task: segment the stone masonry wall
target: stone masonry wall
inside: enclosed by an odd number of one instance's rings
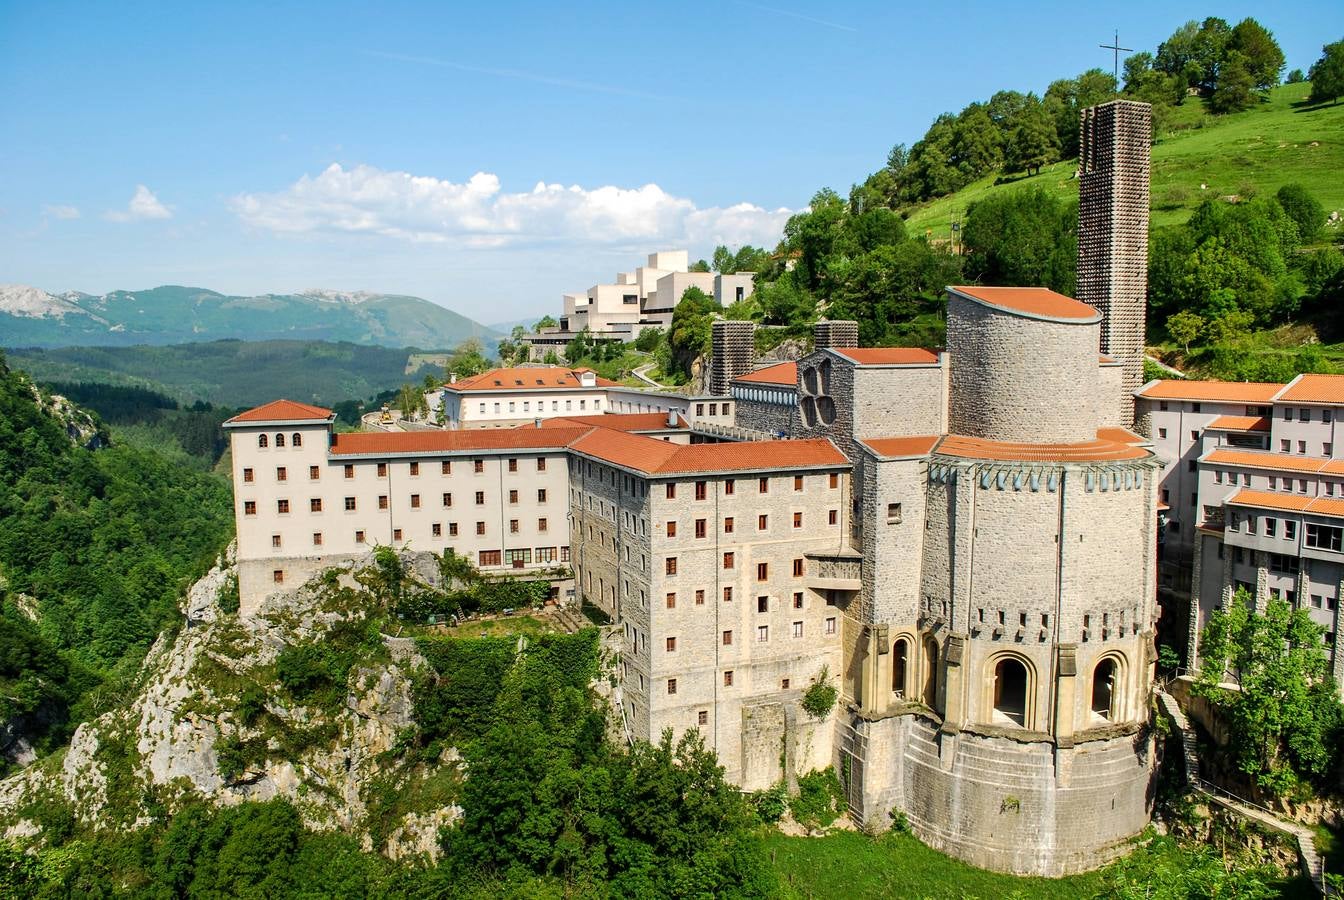
[[[1045,443],[1069,443],[1095,440],[1098,420],[1097,323],[1044,321],[1002,311],[950,294],[948,304],[948,347],[951,358],[950,433],[1002,441]]]

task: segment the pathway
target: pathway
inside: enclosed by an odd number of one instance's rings
[[[669,388],[652,380],[645,374],[656,366],[656,362],[651,362],[636,368],[630,373],[636,378],[655,389],[662,391],[671,390]]]
[[[1185,373],[1166,364],[1153,356],[1145,354],[1144,359],[1166,372],[1180,378],[1186,378]]]
[[[1325,883],[1323,859],[1315,848],[1315,832],[1299,823],[1281,818],[1270,809],[1235,795],[1202,778],[1200,774],[1195,731],[1174,697],[1162,690],[1157,690],[1158,705],[1180,732],[1186,781],[1191,790],[1199,794],[1211,803],[1233,812],[1268,829],[1292,838],[1296,841],[1302,867],[1318,891],[1325,896],[1334,896]]]

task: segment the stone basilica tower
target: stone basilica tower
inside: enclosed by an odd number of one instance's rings
[[[1134,391],[1142,387],[1148,254],[1151,108],[1147,103],[1117,100],[1085,109],[1081,115],[1079,168],[1080,194],[1077,271],[1077,298],[1097,309],[1102,315],[1100,350],[1122,364],[1120,404],[1122,425],[1129,427],[1134,423]]]

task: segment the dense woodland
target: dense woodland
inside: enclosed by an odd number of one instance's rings
[[[230,487],[223,479],[181,465],[153,451],[117,444],[93,451],[73,443],[62,423],[35,404],[33,384],[0,359],[0,541],[0,719],[45,749],[66,741],[72,725],[117,701],[151,642],[162,630],[180,625],[177,601],[183,589],[205,571],[233,534]]]

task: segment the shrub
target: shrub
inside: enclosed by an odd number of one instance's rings
[[[844,802],[843,790],[833,766],[822,770],[814,770],[798,778],[799,794],[789,800],[790,812],[798,823],[809,828],[825,828],[832,824],[842,811]]]
[[[751,804],[757,816],[766,824],[774,824],[780,820],[789,807],[789,802],[785,786],[781,783],[769,789],[751,795]]]
[[[217,603],[222,612],[229,614],[238,613],[240,606],[240,595],[238,577],[235,571],[227,576],[217,595]]]
[[[828,667],[823,666],[816,681],[804,692],[801,705],[806,712],[818,719],[826,717],[831,711],[836,703],[838,692],[835,686],[831,683],[829,678]]]

